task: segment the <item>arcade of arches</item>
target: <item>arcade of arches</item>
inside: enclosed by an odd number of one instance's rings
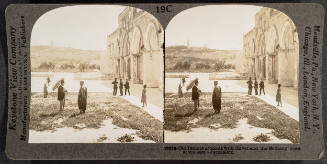
[[[145,84],[149,87],[156,87],[163,88],[163,51],[162,47],[163,41],[163,30],[159,22],[150,14],[142,10],[131,7],[127,7],[118,17],[118,22],[119,26],[117,30],[107,36],[107,52],[101,65],[101,71],[112,78],[121,78],[124,80],[129,79],[132,83]]]
[[[269,8],[263,8],[255,15],[255,27],[243,36],[243,55],[246,57],[245,68],[248,68],[247,72],[251,78],[255,77],[258,79],[264,79],[271,83],[277,83],[283,86],[296,87],[298,86],[299,52],[299,44],[297,31],[295,26],[290,18],[282,12]]]

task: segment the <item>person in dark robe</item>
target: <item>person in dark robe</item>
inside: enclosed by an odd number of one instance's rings
[[[43,89],[44,94],[44,98],[47,98],[48,94],[48,89],[50,85],[50,77],[47,77],[46,82],[44,84],[44,91]]]
[[[264,96],[265,94],[264,83],[262,79],[261,80],[259,84],[260,90],[260,96],[263,91]]]
[[[185,86],[185,83],[186,81],[184,76],[182,79],[182,86]]]
[[[194,112],[196,112],[198,110],[199,106],[199,99],[201,90],[198,89],[198,80],[196,80],[193,87],[192,88],[192,99],[194,103]]]
[[[60,106],[60,110],[61,112],[64,108],[65,104],[65,96],[67,92],[67,91],[64,87],[64,81],[63,78],[60,82],[60,84],[58,88],[58,94],[57,98],[59,102]]]
[[[255,77],[254,85],[255,95],[258,95],[258,83]]]
[[[117,78],[114,78],[116,79],[112,82],[113,86],[113,95],[116,96],[117,94],[118,85]]]
[[[178,90],[178,92],[179,98],[183,97],[182,84],[183,83],[179,83]]]
[[[281,93],[281,84],[278,84],[278,90],[277,88],[276,98],[277,106],[281,106],[282,107]]]
[[[127,91],[130,96],[130,89],[129,91],[130,87],[128,79],[126,79],[125,86],[125,95],[127,95]]]
[[[146,91],[147,85],[145,85],[147,84],[143,85],[143,87],[141,99],[142,107],[147,106],[147,100]]]
[[[222,87],[218,86],[218,81],[214,81],[214,88],[212,96],[212,104],[215,112],[213,113],[217,114],[220,113],[221,107],[221,88]]]
[[[119,86],[120,92],[120,96],[123,96],[123,87],[124,85],[122,79],[120,79]]]
[[[247,81],[248,87],[248,95],[252,95],[252,86],[253,82],[252,81],[250,76],[249,81]]]
[[[80,88],[78,96],[78,107],[80,111],[81,115],[83,113],[85,113],[87,104],[87,89],[84,85],[84,81],[80,81]]]

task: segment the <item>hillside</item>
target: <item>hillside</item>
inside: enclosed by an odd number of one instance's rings
[[[187,48],[186,46],[173,46],[171,47],[166,47],[165,52],[166,52],[165,57],[165,70],[168,72],[182,72],[186,71],[191,72],[208,72],[219,71],[219,69],[235,69],[235,66],[241,54],[240,50],[219,50],[211,49],[200,47],[191,47]]]
[[[42,63],[44,66],[45,64],[50,62],[54,64],[55,66],[54,70],[57,71],[63,71],[60,69],[68,67],[69,69],[73,70],[78,67],[81,63],[86,63],[89,65],[100,65],[101,56],[104,52],[105,51],[95,50],[86,50],[76,49],[68,47],[62,47],[42,46],[31,46],[31,61],[32,71],[47,71],[41,68]]]
[[[238,50],[218,50],[200,47],[191,47],[187,48],[186,46],[174,46],[172,47],[166,47],[165,52],[166,52],[166,56],[179,57],[189,57],[205,59],[228,59],[236,57],[238,55],[240,55],[240,51]]]

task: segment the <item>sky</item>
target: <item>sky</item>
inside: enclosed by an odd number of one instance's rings
[[[124,6],[112,5],[79,5],[77,6],[70,6],[58,8],[50,11],[41,16],[34,25],[32,32],[31,41],[31,46],[40,45],[51,45],[51,41],[54,46],[72,47],[73,48],[89,50],[106,50],[106,36],[114,31],[118,28],[118,16],[125,8]]]
[[[185,45],[188,39],[191,46],[205,46],[216,49],[237,50],[242,49],[242,40],[243,36],[254,27],[254,17],[261,7],[246,5],[211,5],[192,8],[184,11],[180,13],[171,20],[166,29],[166,46],[179,45]],[[72,48],[92,50],[106,50],[106,36],[114,31],[118,28],[118,15],[122,12],[125,7],[117,5],[77,5],[58,8],[50,11],[41,16],[34,25],[32,32],[31,43],[32,46],[39,45],[51,45],[51,41],[54,46],[72,47]]]
[[[174,17],[169,23],[166,29],[165,37],[166,37],[165,41],[166,46],[182,45],[186,45],[188,39],[190,46],[197,46],[201,47],[205,46],[209,48],[217,49],[232,50],[241,50],[243,45],[243,36],[248,32],[254,27],[255,15],[262,7],[255,6],[249,5],[213,5],[209,6],[205,6],[197,7],[185,10]]]

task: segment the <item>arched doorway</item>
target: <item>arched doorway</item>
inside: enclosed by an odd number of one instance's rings
[[[291,75],[297,74],[297,59],[294,44],[294,31],[290,23],[286,22],[283,27],[282,29],[281,44],[281,63],[282,61],[280,68],[282,71],[280,71],[280,78],[283,86],[294,86],[297,80],[296,79],[297,77]]]
[[[133,38],[132,42],[131,47],[133,58],[134,63],[133,64],[133,79],[134,83],[143,83],[143,54],[141,50],[143,47],[144,49],[143,42],[141,31],[139,27],[135,27],[133,31]]]
[[[266,68],[267,68],[268,73],[267,74],[267,78],[269,83],[277,83],[278,81],[278,73],[279,75],[278,68],[278,64],[279,66],[278,59],[278,55],[277,51],[278,45],[278,34],[275,26],[273,26],[269,29],[268,36],[266,42],[267,62],[266,64],[268,64]]]
[[[266,79],[266,57],[263,57],[263,59],[262,64],[263,62],[262,69],[263,72],[262,77],[264,79]]]
[[[256,64],[255,59],[254,55],[255,57],[255,42],[256,41],[252,40],[250,42],[250,49],[249,53],[251,54],[249,54],[251,61],[250,59],[250,63],[251,71],[249,76],[251,76],[249,77],[255,76],[256,71],[255,70],[255,66]]]
[[[147,67],[152,69],[146,69],[146,82],[149,87],[157,87],[161,86],[160,81],[162,77],[161,67],[163,63],[160,62],[163,60],[162,57],[160,50],[158,34],[158,27],[152,22],[147,25],[145,36],[145,48],[147,52],[146,55],[146,64],[149,66]],[[144,72],[145,74],[145,69]]]
[[[131,78],[131,60],[132,59],[128,58],[127,63],[127,79],[130,80]]]
[[[121,58],[121,76],[122,74],[121,78],[126,78],[128,77],[127,72],[127,56],[129,55],[129,51],[128,38],[127,34],[125,34],[122,41],[122,45]]]
[[[260,70],[259,77],[257,78],[262,79],[266,79],[266,59],[265,48],[264,35],[262,32],[259,37],[258,43],[258,47],[257,49],[260,63],[259,66],[259,72]]]

